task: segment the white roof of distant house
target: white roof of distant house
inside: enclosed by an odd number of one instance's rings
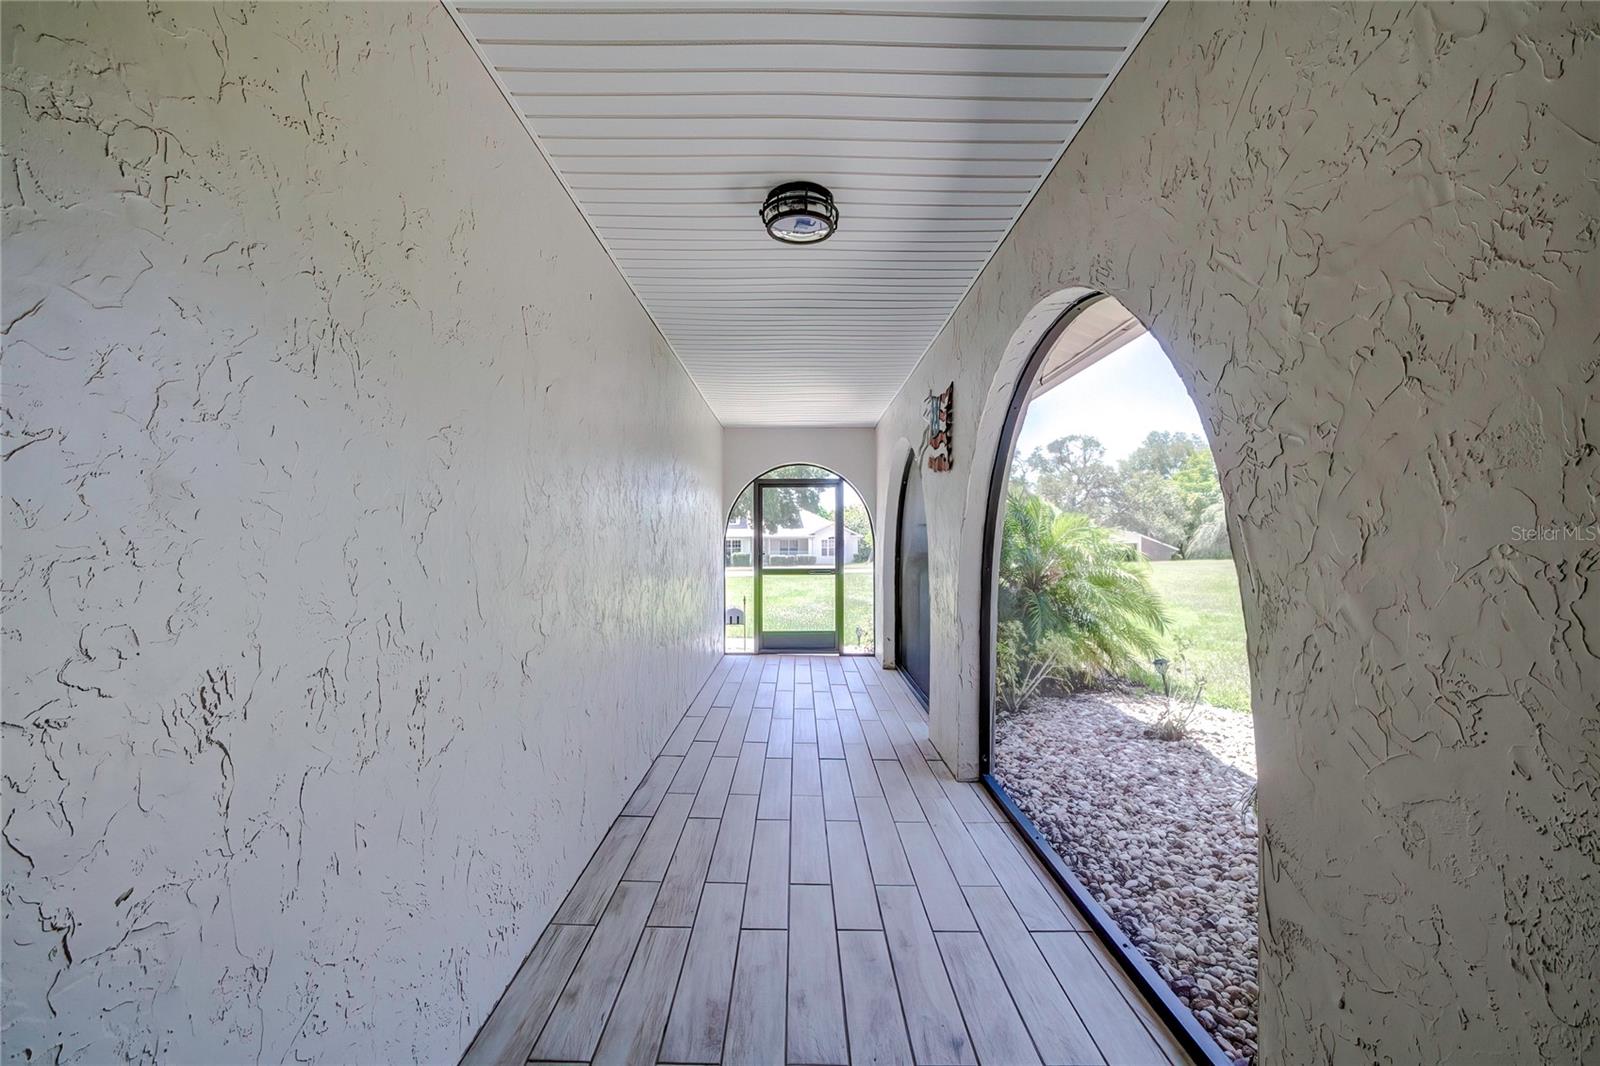
[[[1134,531],[1116,528],[1107,528],[1112,540],[1137,547],[1146,542],[1157,545],[1175,552],[1178,551],[1176,547],[1161,541],[1151,536]]]
[[[808,510],[800,509],[800,526],[778,528],[767,533],[766,536],[783,537],[808,537],[833,528],[834,524],[832,519],[825,518]],[[750,532],[752,522],[747,518],[734,522],[730,522],[727,528],[728,534],[735,535]]]

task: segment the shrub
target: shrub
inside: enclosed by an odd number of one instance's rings
[[[1032,665],[1045,658],[1053,660],[1057,671],[1085,680],[1126,673],[1159,653],[1158,636],[1166,630],[1167,618],[1159,596],[1150,584],[1148,564],[1111,539],[1109,532],[1084,515],[1059,512],[1033,492],[1014,486],[1008,495],[1002,541],[1000,579],[1002,616],[1020,624],[1019,667],[1024,678]]]
[[[1060,681],[1058,655],[1049,649],[1031,657],[1026,650],[1026,637],[1020,622],[1013,620],[1001,624],[996,649],[996,709],[999,714],[1008,715],[1022,711],[1045,684]]]
[[[1196,528],[1185,547],[1183,555],[1184,559],[1222,559],[1231,557],[1230,540],[1223,503],[1219,500],[1205,508],[1199,515]]]
[[[730,555],[726,565],[734,567],[747,567],[751,565],[751,557],[749,553],[743,553]]]
[[[1196,715],[1208,678],[1191,670],[1184,648],[1180,645],[1176,660],[1167,667],[1167,676],[1163,684],[1165,705],[1157,719],[1146,731],[1146,735],[1155,739],[1173,741],[1185,739],[1189,734],[1191,723]],[[1175,698],[1170,683],[1175,673],[1183,693]]]

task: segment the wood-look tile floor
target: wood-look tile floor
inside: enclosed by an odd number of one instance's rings
[[[573,887],[470,1048],[463,1062],[717,1063],[1154,1064],[1189,1061],[981,787],[955,780],[928,741],[925,715],[900,678],[867,658],[730,656],[722,659]]]

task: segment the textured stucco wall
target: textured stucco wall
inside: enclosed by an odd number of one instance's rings
[[[723,502],[725,512],[755,477],[779,465],[806,464],[823,466],[843,476],[857,490],[876,524],[876,436],[871,427],[726,427],[723,432]]]
[[[719,651],[721,429],[569,202],[446,12],[436,5],[6,5],[3,10],[4,84],[4,1051],[8,1061],[341,1062],[453,1061],[482,1020]]]
[[[1004,405],[1027,349],[1076,285],[1113,294],[1146,322],[1173,358],[1209,427],[1230,508],[1253,664],[1263,832],[1263,1054],[1265,1062],[1572,1062],[1600,1057],[1600,710],[1600,543],[1594,539],[1600,478],[1600,289],[1595,239],[1600,229],[1600,7],[1571,5],[1172,5],[1162,15],[878,428],[880,500],[886,500],[927,391],[956,381],[956,471],[927,477],[935,619],[933,727],[937,743],[969,774],[976,768],[979,560],[989,461]]]

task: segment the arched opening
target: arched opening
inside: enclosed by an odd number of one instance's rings
[[[1216,1060],[1253,1060],[1256,1045],[1258,849],[1253,809],[1256,768],[1243,614],[1221,488],[1205,429],[1185,386],[1157,341],[1116,299],[1092,293],[1063,310],[1032,351],[1012,393],[993,459],[984,543],[979,758],[986,780],[1146,995],[1194,1051]]]
[[[928,535],[922,476],[917,454],[913,451],[907,458],[900,483],[897,514],[898,525],[895,549],[895,594],[896,660],[914,690],[926,704],[931,687],[931,611],[929,581]]]
[[[847,478],[823,466],[792,464],[770,469],[747,484],[730,507],[724,530],[725,595],[724,600],[725,649],[731,653],[776,652],[836,652],[844,654],[871,654],[874,648],[873,595],[874,536],[869,508]]]

